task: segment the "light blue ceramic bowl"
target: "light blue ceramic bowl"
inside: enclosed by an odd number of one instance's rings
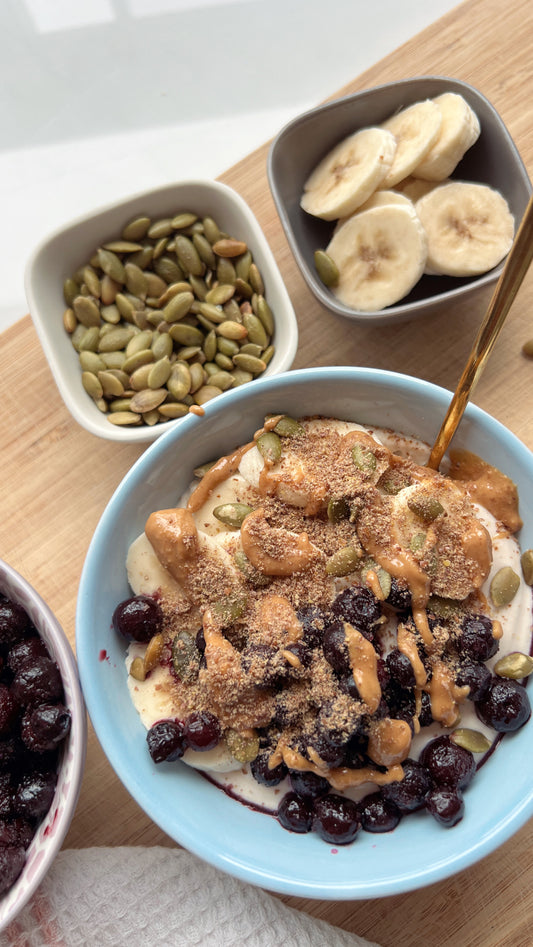
[[[113,495],[95,531],[81,578],[77,614],[77,656],[83,689],[93,725],[108,759],[135,800],[170,837],[211,864],[243,880],[284,894],[323,899],[361,899],[401,893],[438,881],[474,863],[508,839],[533,814],[533,755],[530,751],[532,723],[506,739],[477,775],[465,795],[466,816],[455,828],[446,831],[424,813],[408,816],[392,834],[360,834],[353,846],[333,847],[312,834],[296,835],[283,830],[272,817],[251,810],[231,799],[183,763],[155,767],[146,749],[145,731],[129,699],[124,664],[125,648],[110,627],[114,607],[129,594],[124,563],[129,543],[140,533],[151,510],[173,506],[190,481],[194,467],[226,452],[249,439],[268,413],[321,414],[394,428],[432,443],[448,405],[451,393],[418,379],[376,370],[353,368],[305,369],[255,382],[253,389],[239,389],[206,406],[205,417],[188,416],[178,427],[163,435],[141,456]],[[500,467],[516,481],[520,493],[524,548],[533,547],[533,455],[514,435],[480,409],[469,405],[455,441]]]

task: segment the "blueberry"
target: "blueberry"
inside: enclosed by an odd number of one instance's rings
[[[483,697],[475,703],[475,707],[477,715],[481,721],[498,732],[511,732],[517,730],[526,723],[531,714],[530,702],[525,688],[515,680],[494,677],[491,680]]]
[[[150,755],[155,764],[165,761],[172,762],[182,757],[186,747],[185,738],[184,727],[181,722],[170,719],[159,721],[150,728],[147,734],[147,742]]]
[[[401,813],[407,813],[421,809],[424,805],[427,796],[432,787],[431,779],[428,770],[418,761],[408,758],[402,764],[404,775],[402,780],[392,782],[382,787],[382,795],[388,800],[395,803]]]
[[[335,844],[348,844],[354,840],[361,828],[360,818],[357,804],[350,799],[334,793],[330,793],[315,800],[313,807],[313,830],[325,841]]]
[[[433,790],[428,796],[426,802],[426,809],[436,820],[440,824],[446,827],[453,827],[461,820],[464,814],[464,801],[461,792],[455,789],[443,787]]]
[[[493,625],[491,619],[483,615],[469,615],[462,620],[461,632],[456,641],[457,650],[463,656],[473,661],[482,662],[487,660],[495,654],[499,646],[499,642],[493,635]]]
[[[270,786],[275,786],[280,784],[287,775],[288,771],[285,764],[281,763],[274,767],[270,768],[268,764],[271,755],[271,751],[267,749],[259,752],[257,756],[250,764],[250,768],[252,775],[257,782],[263,785]]]
[[[328,780],[311,771],[300,771],[292,770],[289,774],[290,782],[292,789],[300,796],[307,799],[314,799],[326,794],[331,788]]]
[[[351,672],[351,668],[343,621],[336,621],[326,627],[323,637],[323,648],[324,656],[334,671],[342,675],[349,675]]]
[[[193,750],[199,752],[207,751],[217,746],[222,736],[220,724],[215,715],[208,711],[191,713],[185,722],[185,733],[186,745]]]
[[[127,640],[133,640],[146,643],[156,634],[160,632],[163,624],[163,614],[160,606],[154,598],[144,595],[138,595],[123,601],[116,607],[112,617],[113,629]]]
[[[280,823],[284,828],[290,831],[302,834],[310,832],[312,824],[312,811],[310,801],[301,797],[294,792],[289,792],[284,796],[279,805],[277,812],[277,816]]]
[[[337,597],[333,603],[331,610],[334,617],[349,623],[355,627],[368,638],[372,639],[374,626],[380,621],[381,611],[379,602],[370,589],[363,586],[354,586],[343,590]]]
[[[386,664],[391,677],[395,681],[403,688],[411,688],[415,686],[416,682],[415,676],[411,662],[405,653],[396,648],[387,655]]]
[[[366,831],[373,833],[382,833],[394,830],[401,820],[402,815],[400,810],[396,804],[378,791],[367,795],[362,801],[359,807],[362,828]]]
[[[475,772],[475,759],[471,752],[457,745],[448,736],[444,735],[436,738],[427,744],[422,751],[419,761],[428,770],[434,785],[439,788],[443,787],[457,789],[462,789],[467,786]]]
[[[40,704],[36,706],[30,706],[23,716],[21,723],[21,732],[22,740],[29,749],[40,754],[53,749],[63,742],[70,729],[71,719],[70,711],[62,704],[57,704]]]

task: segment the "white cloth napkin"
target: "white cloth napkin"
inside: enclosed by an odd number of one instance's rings
[[[131,947],[294,947],[380,947],[375,944],[291,908],[263,890],[239,881],[208,865],[184,850],[163,848],[119,847],[61,851],[35,895],[24,909],[0,936],[0,947]]]

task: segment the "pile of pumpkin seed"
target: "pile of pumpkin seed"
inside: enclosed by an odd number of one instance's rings
[[[140,215],[125,225],[119,238],[99,245],[92,257],[64,282],[63,293],[67,306],[62,320],[79,358],[83,388],[114,425],[151,425],[179,418],[227,390],[242,385],[262,374],[273,357],[274,316],[266,298],[263,278],[246,243],[222,231],[212,217],[201,218],[191,211],[155,220]]]

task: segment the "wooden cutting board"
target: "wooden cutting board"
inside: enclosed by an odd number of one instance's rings
[[[74,617],[78,582],[86,550],[107,499],[143,448],[117,445],[92,437],[74,422],[60,399],[28,315],[0,337],[0,555],[32,582],[54,610],[74,646]],[[504,846],[472,868],[444,882],[401,896],[362,902],[326,902],[283,897],[284,902],[389,947],[528,947],[533,941],[529,926],[533,915],[533,821]],[[371,366],[405,372],[454,389],[484,310],[464,305],[424,322],[368,330],[333,317],[314,300],[299,274],[283,234],[267,185],[265,145],[221,177],[242,194],[258,217],[277,260],[298,316],[300,344],[294,367],[331,364]],[[533,31],[533,6],[529,0],[468,0],[348,85],[334,97],[388,81],[432,73],[463,79],[478,88],[498,110],[515,141],[531,177],[533,170],[533,137],[531,115],[533,64],[530,48]],[[141,811],[117,779],[90,728],[87,764],[79,804],[64,847],[173,844]],[[520,355],[523,342],[533,336],[533,274],[528,274],[475,394],[475,400],[533,448],[533,362]],[[354,36],[353,65],[357,72],[357,40]]]

